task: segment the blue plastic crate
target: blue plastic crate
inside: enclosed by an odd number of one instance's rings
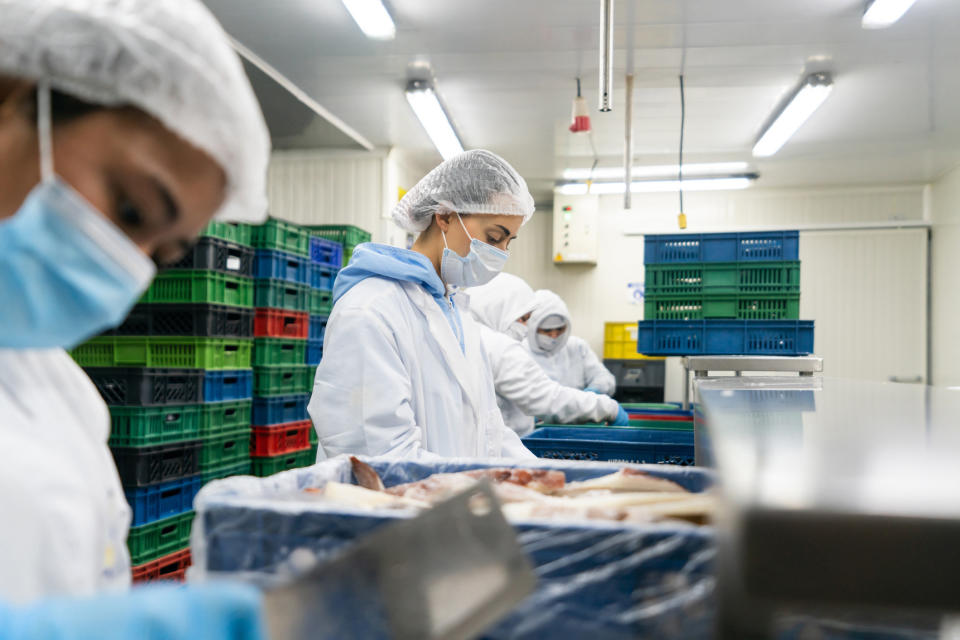
[[[323,339],[318,340],[308,340],[305,360],[305,364],[316,366],[320,364],[322,358],[323,348]]]
[[[311,236],[310,241],[310,257],[311,261],[317,264],[333,267],[337,269],[341,267],[343,259],[343,245],[338,242],[316,236]]]
[[[309,394],[261,398],[254,398],[252,412],[251,424],[257,426],[267,426],[301,421],[310,419],[307,409],[310,396]]]
[[[793,261],[799,259],[799,231],[774,231],[770,232],[702,234],[649,235],[645,237],[645,247],[644,264],[723,262],[754,261]]]
[[[598,427],[542,427],[522,439],[527,448],[539,457],[553,459],[606,461],[665,464],[688,466],[694,465],[694,435],[692,431],[647,430],[634,428]]]
[[[771,321],[729,320],[671,321],[649,320],[638,322],[638,352],[647,355],[660,356],[707,355],[769,355],[792,356],[814,353],[814,321],[792,320]]]
[[[310,284],[312,288],[323,290],[332,291],[334,283],[339,272],[339,268],[312,262],[309,264],[310,274]]]
[[[254,277],[258,279],[278,279],[309,285],[311,276],[309,265],[309,260],[301,256],[282,251],[258,249],[255,254],[254,265]]]
[[[323,341],[329,316],[323,315],[311,315],[309,319],[309,325],[308,340],[314,340]]]
[[[123,489],[125,496],[130,505],[133,513],[132,527],[146,524],[191,510],[194,498],[199,491],[203,483],[202,476],[195,475],[187,478],[144,487]]]
[[[218,402],[248,399],[253,397],[253,374],[252,369],[241,369],[243,370],[206,371],[204,375],[204,402]]]

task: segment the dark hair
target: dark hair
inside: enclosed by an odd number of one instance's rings
[[[52,89],[51,94],[51,116],[54,124],[63,124],[92,113],[109,108],[104,105],[90,103],[58,90]],[[28,116],[35,121],[37,117],[37,92],[32,90],[28,105]]]

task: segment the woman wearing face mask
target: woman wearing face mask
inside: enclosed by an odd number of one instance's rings
[[[550,379],[525,347],[528,324],[524,317],[534,318],[539,314],[533,290],[521,278],[505,273],[498,276],[485,285],[469,290],[471,315],[481,324],[480,331],[481,340],[492,370],[497,400],[505,423],[522,437],[534,430],[535,418],[539,416],[550,422],[567,423],[608,422],[618,426],[628,425],[629,419],[625,411],[616,401],[606,396],[574,389]],[[533,313],[522,316],[516,315],[527,309],[533,309]]]
[[[507,259],[507,250],[522,224],[532,215],[535,206],[522,177],[503,159],[487,151],[475,150],[455,156],[433,169],[393,209],[393,219],[407,231],[419,234],[411,250],[370,243],[357,246],[349,265],[340,271],[334,287],[334,308],[327,325],[323,360],[318,368],[309,410],[320,440],[320,457],[348,453],[418,458],[438,456],[533,457],[513,432],[505,427],[497,407],[489,366],[482,350],[477,327],[461,309],[457,289],[483,284],[498,274]]]
[[[120,322],[153,278],[155,261],[177,260],[215,213],[234,220],[259,221],[265,216],[265,173],[270,141],[256,100],[229,39],[206,8],[197,1],[111,0],[0,0],[0,301],[0,512],[3,520],[0,553],[0,637],[40,637],[257,637],[258,595],[247,589],[152,589],[136,594],[93,598],[104,591],[122,594],[131,582],[126,543],[130,514],[107,443],[110,427],[108,410],[94,386],[64,350]],[[44,601],[50,595],[88,599]]]
[[[538,290],[535,294],[536,310],[528,322],[529,334],[523,344],[550,378],[566,386],[612,396],[616,388],[616,380],[612,373],[606,369],[584,339],[571,335],[571,323],[569,311],[561,298],[550,290]]]

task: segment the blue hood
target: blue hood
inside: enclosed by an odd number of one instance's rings
[[[335,303],[354,286],[368,277],[379,277],[393,280],[410,282],[420,285],[435,298],[442,298],[446,292],[445,287],[431,262],[426,256],[413,251],[376,243],[364,243],[357,246],[348,265],[340,271],[335,281],[333,293]]]

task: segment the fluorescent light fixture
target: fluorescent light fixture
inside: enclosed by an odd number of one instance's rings
[[[393,20],[383,4],[382,0],[343,0],[343,3],[359,27],[367,37],[372,39],[389,40],[394,38],[396,32]]]
[[[748,188],[757,177],[752,174],[746,175],[717,178],[685,179],[681,182],[676,180],[658,180],[636,181],[631,183],[631,193],[660,192],[676,192],[680,187],[684,191],[707,191],[736,190]],[[588,193],[597,195],[620,194],[625,193],[625,182],[594,182],[589,186],[585,183],[570,183],[559,185],[555,188],[556,193],[567,195],[584,195]]]
[[[723,162],[719,163],[695,163],[683,165],[683,176],[699,176],[715,174],[728,174],[746,171],[749,166],[747,162]],[[600,167],[592,170],[588,168],[568,168],[563,171],[562,177],[566,180],[615,180],[624,178],[624,167]],[[632,172],[634,177],[670,177],[678,175],[679,165],[658,165],[634,166]]]
[[[831,74],[824,72],[819,72],[808,75],[783,107],[771,119],[754,145],[752,152],[755,157],[768,157],[776,153],[823,103],[831,92],[833,84]]]
[[[434,89],[425,81],[413,80],[408,85],[406,92],[407,99],[412,109],[438,151],[445,160],[464,151],[463,146],[446,113],[441,104]]]
[[[862,27],[866,29],[879,29],[888,27],[896,22],[909,10],[916,0],[873,0],[868,3],[862,18]]]

